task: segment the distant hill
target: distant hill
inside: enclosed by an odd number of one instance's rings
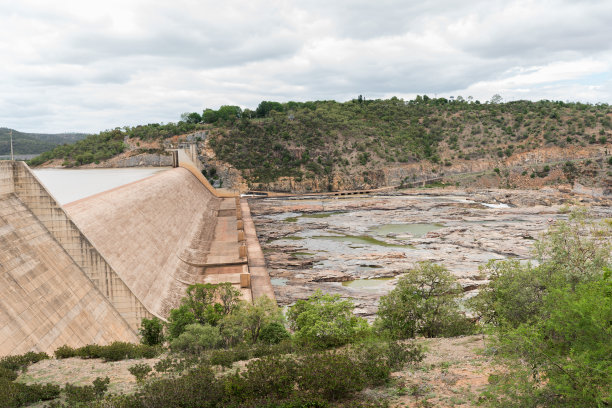
[[[68,146],[59,146],[31,160],[29,165],[36,166],[58,158],[66,166],[76,166],[104,161],[126,150],[125,139],[134,145],[157,143],[158,147],[172,144],[198,131],[198,151],[205,160],[207,172],[222,169],[248,188],[282,191],[309,191],[350,190],[391,186],[408,186],[422,181],[472,173],[474,180],[452,179],[452,184],[489,186],[538,188],[542,186],[575,181],[612,188],[612,161],[610,157],[612,134],[612,106],[542,100],[535,102],[521,100],[504,103],[493,101],[482,103],[471,98],[444,99],[418,96],[412,100],[393,98],[382,100],[367,100],[361,97],[350,101],[273,102],[264,101],[254,110],[231,106],[183,114],[178,123],[151,124],[105,131]]]
[[[87,134],[81,133],[71,133],[49,134],[30,133],[20,132],[16,130],[12,130],[13,134],[13,149],[15,155],[28,155],[39,154],[52,149],[60,145],[74,143],[87,137]],[[10,135],[11,129],[5,128],[0,128],[0,156],[10,154]]]

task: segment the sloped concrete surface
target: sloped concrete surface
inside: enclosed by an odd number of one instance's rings
[[[0,355],[19,354],[30,350],[52,352],[61,345],[81,346],[92,343],[104,344],[117,340],[136,342],[138,338],[135,332],[112,304],[70,256],[35,214],[24,203],[15,192],[24,186],[15,186],[15,176],[18,172],[27,171],[26,165],[8,162],[0,164]],[[32,181],[21,177],[20,182]]]

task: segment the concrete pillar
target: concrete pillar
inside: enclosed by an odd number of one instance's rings
[[[243,230],[239,230],[238,233],[238,242],[246,241],[245,240],[245,235]]]
[[[244,273],[240,274],[240,287],[243,288],[250,288],[251,286],[251,277],[249,273]]]
[[[236,219],[238,220],[242,220],[242,212],[239,206],[236,211]]]
[[[244,244],[239,247],[239,257],[242,258],[246,258],[247,256],[247,248]]]
[[[243,230],[244,228],[244,224],[242,220],[238,220],[237,223],[237,229],[239,230]]]

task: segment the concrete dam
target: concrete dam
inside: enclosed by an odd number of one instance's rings
[[[172,308],[177,307],[189,284],[229,282],[239,290],[246,302],[263,295],[275,298],[247,203],[238,197],[220,195],[195,167],[187,163],[138,181],[61,206],[23,162],[2,161],[0,168],[0,355],[18,354],[30,351],[52,352],[64,344],[76,347],[94,343],[105,344],[115,341],[138,342],[138,329],[142,318],[156,316],[164,319]]]

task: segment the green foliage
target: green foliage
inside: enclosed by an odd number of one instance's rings
[[[16,372],[25,371],[29,365],[36,363],[42,360],[48,359],[50,358],[46,353],[42,352],[37,353],[35,352],[27,352],[27,353],[20,355],[5,356],[0,359],[0,368],[7,369]]]
[[[108,346],[92,345],[87,345],[76,349],[66,345],[59,347],[54,353],[57,359],[75,357],[79,357],[84,359],[101,358],[107,361],[118,361],[126,359],[145,358],[153,358],[161,354],[162,350],[160,346],[151,346],[143,344],[136,344],[121,342],[114,342]]]
[[[84,139],[70,145],[65,145],[59,146],[32,159],[28,163],[32,166],[36,166],[53,159],[63,159],[67,166],[75,166],[92,163],[92,162],[107,159],[124,151],[125,147],[123,142],[124,134],[120,130],[116,129],[115,130],[102,132],[96,135],[91,135]]]
[[[218,284],[194,284],[187,287],[187,296],[183,298],[182,303],[193,315],[196,321],[202,324],[216,325],[224,315],[229,315],[238,305],[240,292],[231,285],[231,283],[226,282]]]
[[[298,300],[289,310],[288,317],[291,327],[294,331],[294,339],[302,344],[317,348],[337,347],[357,340],[364,337],[369,333],[370,329],[366,320],[353,315],[354,304],[350,301],[341,299],[339,295],[324,294],[318,290],[306,300]]]
[[[281,323],[275,322],[271,322],[262,327],[260,332],[259,339],[262,342],[268,344],[277,344],[285,340],[289,340],[291,336],[287,329]]]
[[[73,143],[84,138],[88,135],[77,133],[49,134],[26,133],[13,130],[12,133],[14,154],[39,154],[52,149],[59,145]],[[5,128],[0,128],[0,155],[10,155],[10,150],[11,129]]]
[[[185,329],[188,325],[196,323],[196,319],[193,313],[188,305],[184,304],[177,308],[171,310],[168,319],[168,327],[167,325],[169,339],[173,339],[179,337],[181,333],[183,333]]]
[[[128,368],[128,371],[133,375],[134,375],[138,383],[142,383],[146,378],[152,370],[151,366],[145,363],[140,363],[132,366]]]
[[[415,269],[408,272],[399,279],[395,288],[386,296],[381,297],[379,305],[377,326],[395,338],[410,338],[420,334],[428,337],[453,336],[471,333],[474,329],[465,316],[459,312],[457,302],[462,293],[461,287],[457,282],[455,277],[442,266],[427,262],[423,262]]]
[[[509,262],[490,265],[494,272],[489,285],[476,297],[472,306],[492,324],[497,334],[497,351],[509,368],[499,375],[493,378],[485,399],[493,406],[528,406],[585,407],[609,405],[612,401],[609,385],[612,381],[612,325],[612,275],[610,271],[612,226],[607,222],[599,223],[589,221],[582,210],[571,214],[568,222],[560,222],[551,227],[536,246],[539,265],[535,266]]]
[[[106,391],[110,382],[109,376],[104,379],[97,377],[91,386],[77,386],[67,383],[64,388],[64,392],[66,396],[66,401],[69,407],[88,407],[90,403],[103,396]]]
[[[36,384],[30,385],[9,381],[8,379],[0,378],[0,403],[2,407],[11,408],[19,407],[41,401],[45,401],[52,400],[58,397],[60,393],[60,387],[52,384]]]
[[[222,339],[218,327],[214,327],[207,324],[206,325],[196,324],[191,324],[186,326],[184,332],[171,342],[171,349],[174,351],[178,351],[197,354],[204,350],[216,348],[221,345]]]
[[[141,341],[143,344],[153,346],[162,344],[164,341],[164,337],[163,333],[164,327],[163,323],[156,316],[151,319],[142,318],[141,325],[139,329],[139,333],[141,336]]]
[[[276,302],[266,296],[262,296],[255,299],[254,304],[248,303],[242,308],[244,319],[244,326],[247,332],[249,340],[253,343],[257,342],[260,337],[261,329],[271,324],[275,324],[283,329],[285,328],[282,324],[284,318],[281,310],[277,307]],[[276,343],[283,339],[280,337]]]

